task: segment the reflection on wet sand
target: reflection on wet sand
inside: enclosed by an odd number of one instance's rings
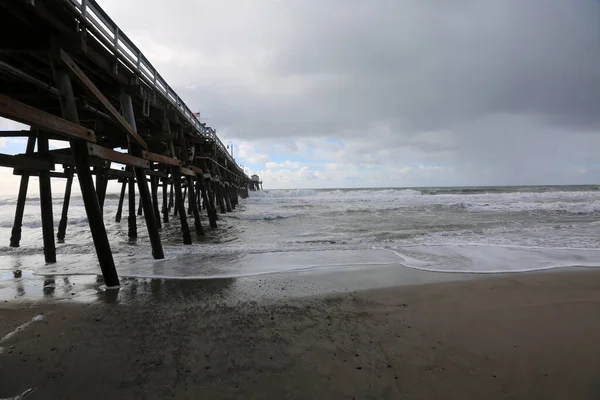
[[[5,302],[9,301],[25,302],[70,300],[87,303],[96,301],[125,304],[140,302],[145,304],[176,302],[192,300],[196,301],[226,297],[226,293],[230,288],[235,279],[195,280],[178,280],[139,278],[121,278],[121,288],[106,290],[102,276],[96,275],[60,277],[54,276],[38,276],[16,269],[12,271],[12,277],[5,276],[2,280],[0,286],[0,300]]]
[[[228,292],[236,279],[231,278],[210,280],[180,280],[158,279],[122,278],[120,289],[102,290],[97,291],[98,300],[108,303],[112,303],[131,304],[135,303],[152,304],[159,304],[178,303],[192,301],[196,302],[209,300],[213,301],[219,298],[224,299],[228,297]]]

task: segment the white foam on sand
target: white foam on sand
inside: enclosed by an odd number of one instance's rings
[[[489,274],[525,272],[570,267],[600,267],[600,250],[594,249],[529,247],[469,244],[462,244],[458,245],[421,245],[407,246],[388,250],[397,255],[404,266],[415,269],[436,272],[463,273],[485,273]]]
[[[373,247],[368,249],[304,251],[287,251],[256,253],[233,253],[208,256],[194,252],[174,254],[163,260],[147,260],[117,266],[120,277],[175,279],[215,279],[248,277],[280,273],[293,274],[311,271],[315,272],[330,269],[344,270],[367,269],[393,265],[431,272],[496,274],[522,272],[568,267],[600,267],[600,250],[591,249],[527,247],[470,244],[457,244],[453,245],[415,245],[392,248]],[[80,265],[71,269],[63,266],[52,270],[47,267],[39,269],[35,274],[48,276],[55,275],[96,275],[101,272],[93,267],[83,271]]]
[[[0,344],[1,344],[7,341],[13,337],[18,333],[24,330],[30,325],[35,322],[42,321],[44,318],[44,316],[40,314],[32,318],[31,320],[24,323],[20,325],[12,331],[10,332],[0,339]],[[0,354],[3,352],[4,348],[0,346]]]

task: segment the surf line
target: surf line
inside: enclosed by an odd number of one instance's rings
[[[35,322],[41,321],[44,319],[44,315],[40,314],[32,318],[31,320],[24,323],[20,325],[15,329],[11,332],[10,332],[0,339],[0,344],[4,343],[5,342],[14,336],[19,332],[23,331],[25,329],[30,325]],[[3,353],[4,348],[0,346],[0,354]]]

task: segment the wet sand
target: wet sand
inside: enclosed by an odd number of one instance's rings
[[[445,282],[306,296],[229,297],[237,283],[230,280],[198,283],[190,281],[127,280],[118,295],[91,288],[68,292],[54,302],[8,300],[0,305],[0,339],[0,347],[0,398],[10,398],[32,388],[26,399],[68,399],[263,398],[330,399],[344,398],[463,399],[600,399],[600,271],[583,269],[559,272],[518,274],[454,282]],[[282,278],[272,277],[255,281],[256,289],[292,291]],[[16,328],[40,315],[44,317],[15,332]],[[87,302],[68,301],[69,296],[86,298]]]

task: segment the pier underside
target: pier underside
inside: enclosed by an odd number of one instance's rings
[[[30,126],[28,130],[0,131],[0,137],[22,137],[28,140],[21,154],[0,154],[0,166],[11,168],[21,181],[10,245],[18,248],[30,176],[38,176],[45,261],[56,262],[55,238],[61,241],[67,236],[69,203],[74,177],[79,183],[98,259],[107,286],[119,286],[119,281],[103,219],[103,206],[109,180],[121,182],[121,194],[116,219],[120,222],[124,203],[128,205],[129,237],[137,237],[136,206],[140,206],[147,226],[152,254],[157,259],[164,258],[160,235],[161,223],[180,223],[183,244],[193,243],[187,219],[189,214],[193,217],[195,234],[204,234],[199,213],[206,211],[211,229],[217,227],[217,207],[222,214],[234,210],[239,198],[258,188],[233,159],[212,128],[201,123],[137,48],[93,0],[55,0],[39,1],[11,0],[0,3],[0,116]],[[51,178],[61,178],[67,181],[58,231],[54,231]],[[64,148],[51,149],[50,141],[64,141]],[[168,219],[172,210],[179,215],[179,222]]]

